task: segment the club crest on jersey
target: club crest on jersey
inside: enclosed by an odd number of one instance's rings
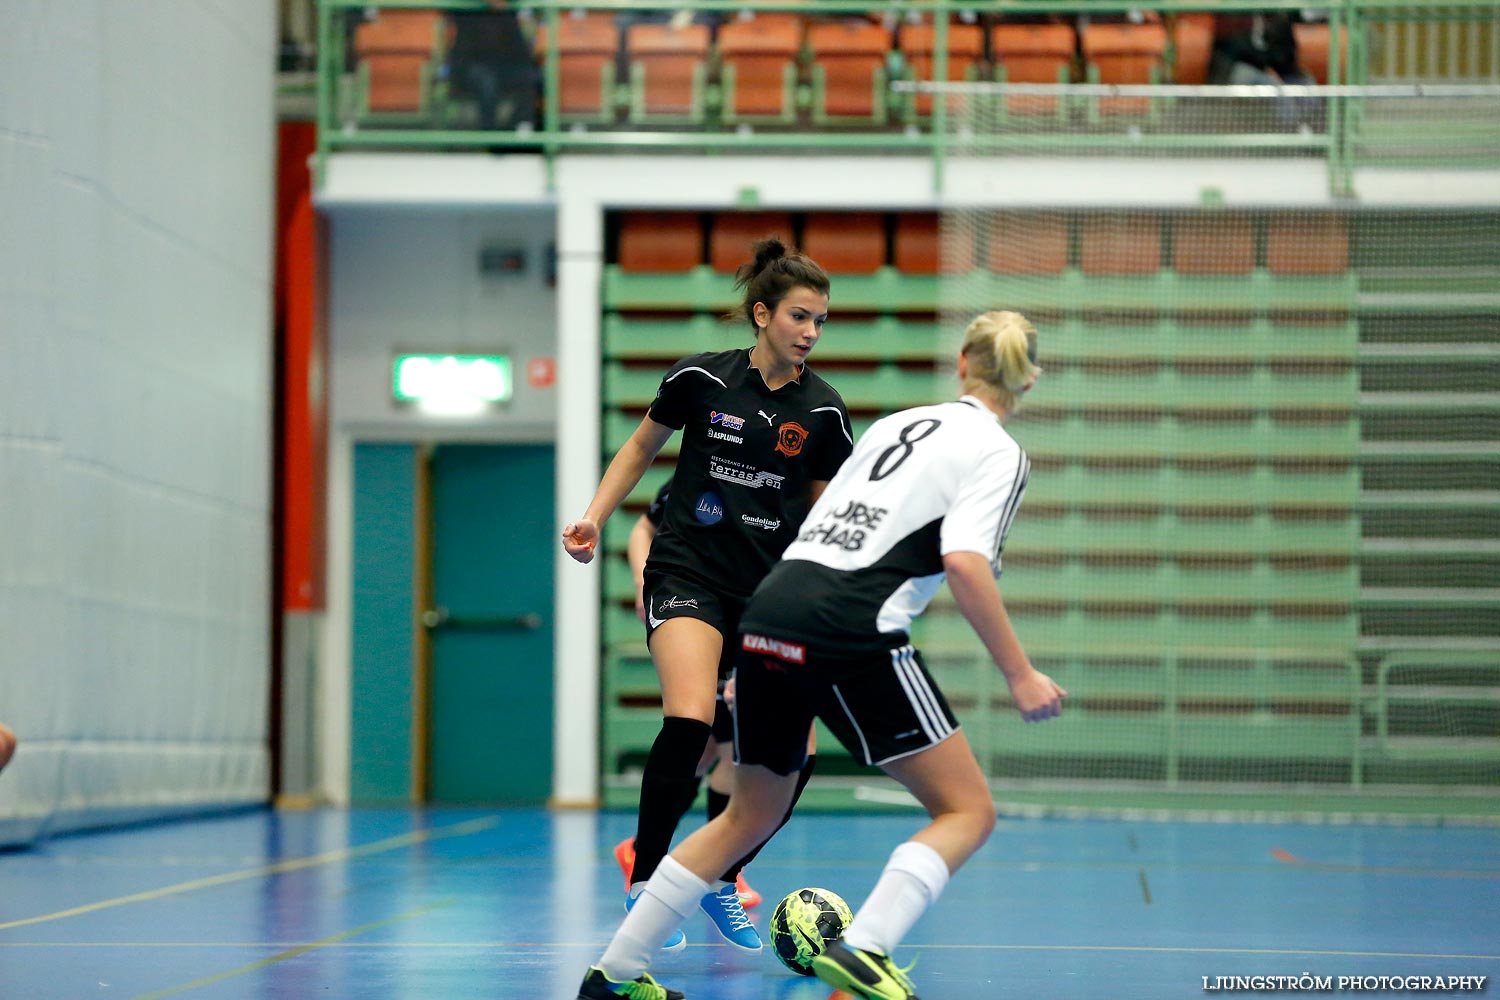
[[[800,454],[809,435],[807,429],[795,422],[785,422],[778,429],[775,450],[789,457],[794,457]]]
[[[710,425],[721,425],[725,428],[731,430],[742,430],[745,422],[743,418],[722,412],[714,411],[710,411]]]
[[[721,500],[712,490],[702,494],[694,503],[694,515],[698,522],[705,525],[717,524],[724,517],[724,508]]]

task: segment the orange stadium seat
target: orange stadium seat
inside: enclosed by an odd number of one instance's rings
[[[939,214],[931,212],[917,212],[897,214],[893,242],[893,256],[896,269],[904,274],[965,274],[974,267],[974,249],[971,243],[949,238],[945,247]]]
[[[1124,275],[1155,273],[1159,269],[1161,257],[1161,232],[1159,220],[1153,215],[1126,214],[1088,217],[1083,224],[1081,238],[1081,269],[1085,274]]]
[[[1299,23],[1293,23],[1293,32],[1296,43],[1298,64],[1320,84],[1327,84],[1329,79],[1330,47],[1331,30],[1327,23]],[[1343,81],[1347,81],[1347,29],[1341,29],[1340,44],[1340,75]]]
[[[983,57],[983,29],[979,26],[952,22],[948,30],[948,56],[947,79],[952,82],[972,79],[977,62]],[[933,25],[926,23],[902,24],[899,34],[899,47],[919,82],[933,80],[933,55],[936,31]],[[934,95],[917,94],[915,100],[915,108],[918,115],[931,115]]]
[[[359,23],[354,32],[354,53],[367,69],[368,79],[365,110],[373,112],[423,112],[431,61],[440,56],[438,40],[441,15],[438,11],[406,10],[384,10],[377,18]]]
[[[1253,271],[1255,263],[1255,246],[1253,225],[1247,216],[1216,214],[1179,218],[1174,228],[1173,269],[1180,274],[1198,276],[1225,275],[1245,275]]]
[[[996,219],[987,257],[988,270],[998,274],[1057,274],[1065,270],[1068,264],[1069,238],[1067,218],[1059,212],[1002,212]]]
[[[803,20],[794,14],[760,12],[753,17],[729,21],[718,30],[717,46],[722,60],[725,91],[724,118],[730,121],[752,118],[792,121],[795,117],[796,60],[802,44]]]
[[[711,31],[707,25],[692,23],[680,26],[662,23],[634,24],[627,31],[626,48],[632,63],[631,69],[633,112],[635,116],[670,115],[701,121],[703,113],[703,96]]]
[[[872,274],[885,264],[887,247],[884,217],[877,213],[809,213],[804,220],[803,250],[831,274]]]
[[[1266,242],[1266,263],[1270,273],[1281,275],[1325,275],[1347,272],[1349,265],[1349,237],[1344,219],[1336,215],[1313,215],[1294,218],[1274,218],[1267,223]]]
[[[1180,85],[1204,85],[1207,81],[1214,39],[1215,17],[1211,12],[1188,12],[1178,14],[1174,21],[1172,35],[1173,40],[1172,81]]]
[[[807,39],[814,61],[815,98],[813,111],[815,120],[854,118],[880,121],[885,119],[885,66],[891,43],[890,33],[883,27],[863,19],[850,19],[833,22],[815,23],[808,28]]]
[[[607,94],[614,81],[615,61],[620,42],[619,30],[610,11],[590,11],[582,14],[566,14],[560,18],[559,44],[559,109],[564,117],[612,117],[613,111],[608,102]],[[547,26],[543,24],[537,30],[534,41],[534,51],[539,60],[545,59],[548,40]]]
[[[993,26],[990,33],[991,54],[996,66],[995,79],[1000,82],[1053,84],[1070,82],[1077,43],[1076,31],[1072,26],[1061,24],[1001,24]],[[1050,96],[1013,96],[1007,99],[1007,111],[1016,114],[1052,114],[1058,109],[1058,98]]]
[[[1091,81],[1108,84],[1140,85],[1158,83],[1165,79],[1164,61],[1167,44],[1166,30],[1161,24],[1148,22],[1141,24],[1117,23],[1089,24],[1082,33],[1082,48]],[[1150,99],[1141,97],[1106,97],[1099,99],[1097,107],[1101,114],[1144,114],[1150,109]]]
[[[674,212],[631,212],[623,218],[619,238],[619,265],[622,271],[639,272],[680,272],[692,269],[702,263],[702,231],[700,218],[696,213]]]
[[[715,216],[710,224],[709,253],[711,267],[721,273],[734,273],[740,265],[750,259],[750,248],[757,240],[770,236],[777,236],[790,248],[793,244],[791,215],[785,212],[723,212]]]

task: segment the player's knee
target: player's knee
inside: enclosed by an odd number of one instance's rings
[[[707,727],[711,736],[715,715],[712,701],[705,704],[698,700],[689,698],[684,698],[663,699],[663,721],[675,718],[690,719]]]
[[[751,845],[759,843],[769,838],[775,831],[785,811],[784,805],[779,810],[773,804],[757,800],[755,796],[740,791],[730,797],[725,814],[736,830],[741,832]]]
[[[14,754],[17,743],[14,733],[4,724],[0,724],[0,769],[4,768],[9,762]]]
[[[726,807],[726,814],[733,825],[748,834],[759,835],[766,827],[774,828],[774,824],[780,820],[780,815],[772,815],[771,810],[762,803],[751,801],[751,796],[742,793],[732,795]]]
[[[696,768],[711,734],[711,728],[705,721],[670,715],[663,719],[661,728],[653,744],[648,764],[654,761],[658,767],[668,767],[674,773]]]
[[[976,850],[986,842],[992,833],[996,824],[996,813],[992,802],[988,796],[982,796],[965,803],[954,811],[954,817],[962,826],[971,851]]]
[[[975,832],[977,842],[976,847],[984,844],[992,834],[996,825],[996,812],[992,802],[987,801],[981,809],[977,810],[974,816]]]

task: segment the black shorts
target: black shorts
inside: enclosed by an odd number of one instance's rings
[[[959,730],[958,722],[913,646],[906,644],[877,653],[837,656],[799,643],[757,633],[742,633],[736,645],[734,722],[736,763],[764,766],[784,776],[799,770],[805,761],[807,733],[814,717],[820,718],[856,759],[877,767],[936,745]]]
[[[687,617],[702,621],[717,629],[723,638],[718,674],[721,680],[728,677],[732,669],[739,621],[744,611],[746,601],[725,594],[703,582],[685,575],[647,570],[643,582],[643,598],[647,611],[647,645],[659,626],[672,618]]]

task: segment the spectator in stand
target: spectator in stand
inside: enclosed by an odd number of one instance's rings
[[[1298,65],[1292,11],[1279,11],[1267,13],[1237,14],[1218,14],[1214,50],[1209,77],[1212,83],[1235,85],[1311,85],[1316,81]]]
[[[1288,10],[1264,13],[1240,14],[1220,14],[1216,23],[1216,35],[1209,73],[1209,83],[1225,85],[1311,86],[1317,81],[1299,65],[1294,29],[1295,13]],[[1302,124],[1316,113],[1318,98],[1278,97],[1274,105],[1277,120],[1286,127]]]
[[[488,0],[491,9],[486,11],[455,11],[449,14],[455,29],[454,41],[448,56],[449,77],[455,87],[475,100],[478,114],[478,127],[485,131],[534,127],[540,91],[539,75],[517,13],[506,8],[506,0]]]

